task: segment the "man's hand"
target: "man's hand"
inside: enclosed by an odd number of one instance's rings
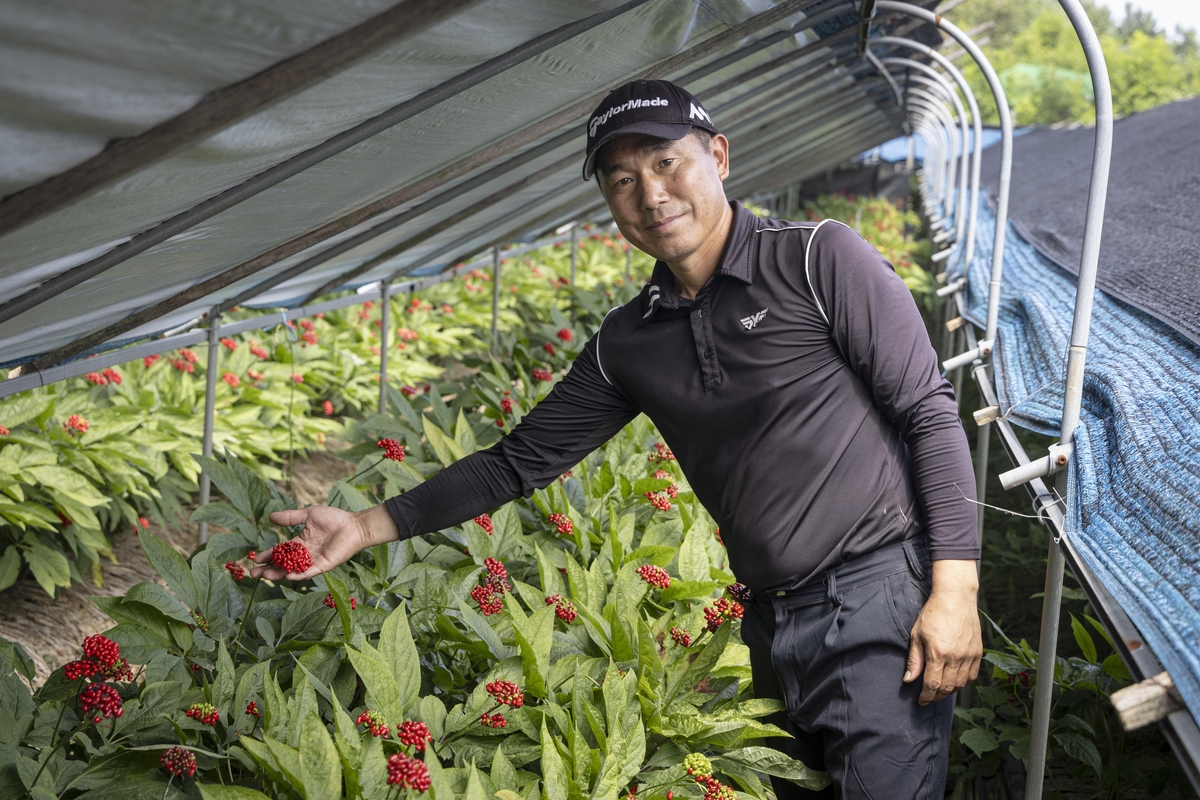
[[[304,529],[296,539],[304,544],[312,555],[313,565],[303,573],[285,573],[283,569],[270,565],[271,551],[258,553],[254,561],[258,565],[251,570],[251,576],[277,580],[284,578],[295,581],[308,579],[328,571],[345,562],[362,549],[399,538],[399,532],[386,508],[381,505],[362,512],[353,513],[327,506],[312,506],[302,509],[273,512],[269,519],[274,525],[287,526],[303,525]]]
[[[976,601],[978,582],[975,561],[939,560],[933,562],[932,591],[911,631],[910,648],[904,682],[908,684],[924,674],[924,684],[919,699],[921,705],[939,701],[977,678],[982,654],[982,641]]]

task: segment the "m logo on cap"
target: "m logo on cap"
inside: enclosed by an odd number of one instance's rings
[[[709,114],[702,108],[693,103],[690,106],[689,118],[699,118],[705,121],[710,125],[713,124]]]

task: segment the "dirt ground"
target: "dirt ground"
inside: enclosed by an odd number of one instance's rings
[[[104,587],[95,587],[90,582],[60,590],[52,601],[31,577],[25,577],[0,595],[0,637],[20,643],[35,662],[39,686],[53,670],[78,657],[80,644],[84,637],[101,632],[112,626],[112,622],[88,599],[92,596],[116,596],[125,594],[134,584],[148,580],[161,581],[143,555],[136,535],[131,531],[116,535],[113,542],[117,563],[104,562]],[[322,503],[336,480],[352,475],[355,466],[328,452],[318,453],[295,461],[293,488],[301,506]],[[166,529],[153,522],[150,530],[186,556],[196,547],[197,526],[182,520]]]

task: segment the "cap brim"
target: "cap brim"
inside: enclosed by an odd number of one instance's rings
[[[622,127],[607,133],[597,141],[591,153],[585,161],[583,169],[583,177],[585,181],[590,180],[595,171],[595,163],[599,153],[606,144],[621,136],[635,134],[648,135],[670,140],[678,140],[686,136],[693,126],[689,123],[673,123],[644,121],[631,123]]]

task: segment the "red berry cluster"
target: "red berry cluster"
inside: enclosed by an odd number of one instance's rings
[[[127,660],[120,656],[120,649],[117,643],[100,634],[85,637],[82,646],[83,658],[64,665],[64,674],[70,680],[97,677],[108,680],[128,681],[132,679],[132,671]]]
[[[543,344],[543,350],[551,356],[556,356],[556,351],[554,347],[551,343],[547,342]]]
[[[402,462],[405,457],[405,451],[404,446],[395,439],[387,438],[383,438],[377,441],[377,447],[384,449],[384,459]]]
[[[646,492],[645,496],[652,506],[659,511],[668,511],[671,507],[670,499],[666,494],[653,492]]]
[[[512,414],[513,410],[513,403],[511,399],[511,392],[506,391],[504,396],[500,401],[500,409],[506,414]]]
[[[678,645],[685,648],[690,647],[692,643],[692,639],[689,632],[685,629],[673,626],[670,630],[670,634],[674,642]]]
[[[549,370],[542,368],[534,368],[531,374],[534,380],[545,382],[553,381],[553,375]]]
[[[318,337],[313,331],[305,331],[300,337],[304,343],[300,346],[304,347],[310,344],[315,346],[318,342]]]
[[[173,366],[176,370],[190,374],[195,373],[195,367],[194,363],[183,359],[177,359],[173,362]]]
[[[198,355],[193,351],[184,347],[179,352],[182,359],[189,363],[196,364],[199,359]]]
[[[145,368],[148,368],[161,359],[161,354],[152,354],[143,358],[143,363]]]
[[[83,715],[86,716],[95,711],[93,722],[99,724],[104,718],[119,717],[123,716],[123,709],[122,698],[115,688],[103,683],[89,683],[78,695]]]
[[[749,589],[742,584],[738,583],[734,583],[727,586],[725,590],[730,598],[743,605],[748,604],[751,600],[751,593]]]
[[[404,753],[396,753],[389,757],[387,762],[388,776],[387,781],[389,785],[399,785],[423,793],[429,789],[431,782],[427,766],[421,761]]]
[[[225,563],[224,567],[231,575],[235,580],[239,581],[245,576],[245,569],[240,563],[233,561]]]
[[[209,629],[209,623],[207,619],[197,611],[193,610],[191,614],[196,626],[190,626],[193,631],[198,626],[203,633],[207,633]]]
[[[250,351],[253,355],[262,360],[268,360],[270,356],[269,352],[264,348],[254,343],[251,343]]]
[[[675,460],[673,452],[662,442],[654,442],[655,452],[650,454],[647,458],[650,462],[660,463]]]
[[[498,704],[518,708],[522,707],[524,702],[523,694],[520,688],[513,682],[504,680],[499,680],[487,683],[485,689],[495,700]]]
[[[247,554],[246,558],[251,561],[255,561],[257,554],[255,550],[250,550]]]
[[[219,340],[221,345],[231,352],[237,351],[238,343],[234,340],[228,337],[223,337]]]
[[[202,723],[210,726],[214,726],[220,718],[220,713],[214,706],[208,703],[194,703],[184,712],[187,717],[195,719]]]
[[[171,775],[177,777],[192,777],[196,771],[197,763],[193,754],[188,750],[179,746],[173,746],[164,751],[160,757],[160,765]]]
[[[647,564],[638,568],[637,572],[646,583],[661,589],[667,589],[670,585],[670,577],[666,570],[659,566]]]
[[[508,573],[503,563],[494,558],[489,557],[484,559],[484,565],[488,573],[487,582],[492,585],[498,592],[502,593],[508,590],[509,586],[508,581]]]
[[[263,381],[265,376],[262,372],[251,369],[247,371],[247,376],[251,379],[255,381],[259,382]]]
[[[261,715],[259,710],[255,701],[250,701],[245,710],[245,715],[260,718]]]
[[[658,469],[654,476],[657,479],[670,481],[670,485],[664,490],[668,496],[673,499],[677,497],[678,491],[673,474],[663,469]]]
[[[404,327],[402,327],[397,330],[397,334],[399,338],[405,341],[414,341],[419,338],[419,334],[415,331]]]
[[[332,609],[337,609],[336,601],[332,594],[327,594],[323,601],[325,606]],[[352,595],[350,598],[350,606],[352,611],[356,609],[356,600]]]
[[[493,535],[494,525],[490,516],[491,515],[485,513],[474,518],[474,522],[481,526],[488,535]]]
[[[697,783],[701,785],[704,789],[704,800],[737,800],[737,796],[733,789],[722,784],[710,775],[706,777],[696,777]]]
[[[390,730],[383,715],[378,712],[367,709],[360,714],[356,720],[356,724],[362,725],[366,725],[373,736],[386,738],[389,734]]]
[[[298,373],[293,373],[291,376],[291,380],[297,384],[304,384],[305,380],[303,375]]]
[[[470,594],[471,598],[478,603],[480,612],[485,616],[490,616],[503,610],[503,602],[502,593],[498,593],[492,582],[488,581],[473,588]]]
[[[711,632],[716,632],[725,620],[742,619],[745,610],[740,602],[730,602],[727,598],[721,597],[713,605],[705,608],[704,613],[707,629]]]
[[[0,424],[0,436],[9,436],[10,430],[6,427]]]
[[[555,613],[558,618],[569,624],[573,622],[577,617],[577,611],[573,602],[559,594],[556,594],[545,598],[546,605],[555,605]]]
[[[90,424],[85,418],[78,414],[73,414],[69,416],[67,421],[63,423],[64,430],[73,435],[72,431],[81,433],[89,430]]]
[[[303,573],[312,567],[312,558],[306,546],[301,541],[291,540],[277,545],[272,550],[272,562],[274,566],[284,569],[287,573]]]
[[[481,725],[485,727],[500,728],[506,727],[507,722],[503,715],[499,713],[493,714],[483,713],[481,716]]]
[[[719,544],[724,545],[719,526],[717,526],[714,531],[714,535]]]
[[[221,377],[222,381],[232,388],[236,388],[240,386],[241,380],[237,375],[231,372],[224,372]]]
[[[548,519],[550,523],[555,525],[557,530],[558,534],[566,536],[572,534],[573,530],[573,523],[565,514],[551,513]]]
[[[568,328],[562,328],[556,333],[556,337],[561,341],[565,343],[569,343],[573,341],[574,337],[573,332]]]
[[[401,743],[412,748],[416,751],[424,751],[428,743],[432,741],[433,737],[425,723],[409,720],[402,723],[399,728],[397,734]]]

